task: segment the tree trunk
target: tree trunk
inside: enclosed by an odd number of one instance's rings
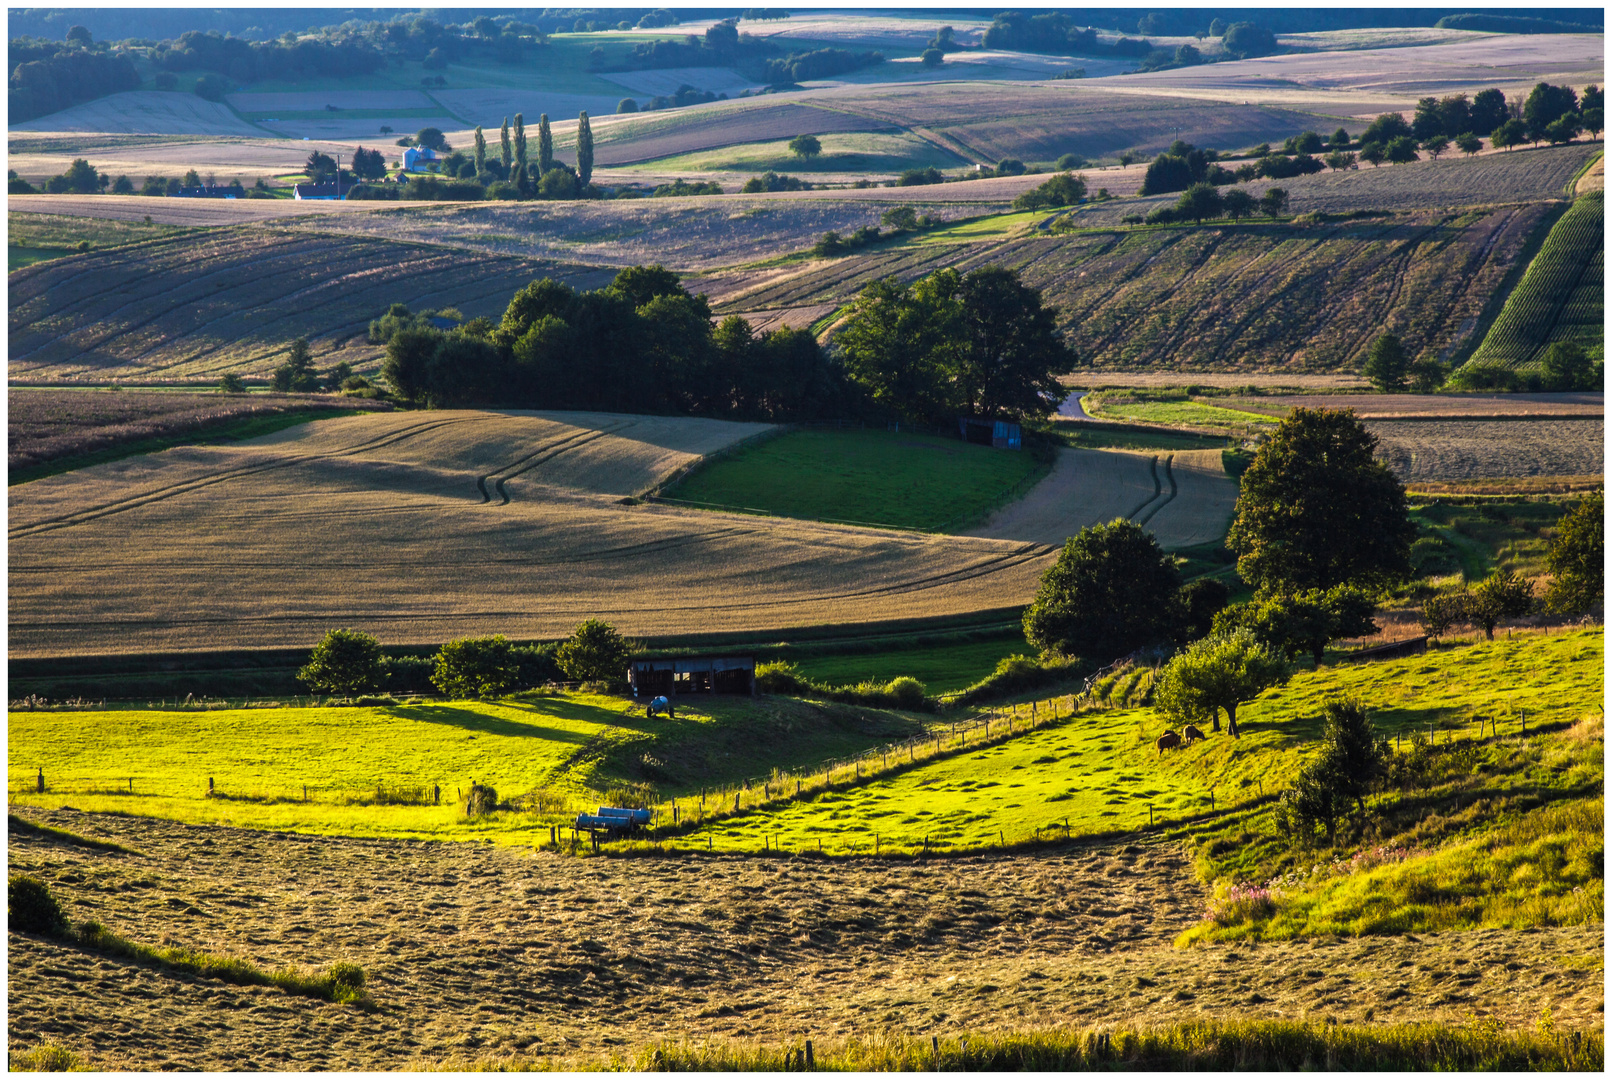
[[[1227,729],[1229,734],[1236,738],[1240,738],[1236,718],[1236,705],[1228,705],[1226,709],[1228,717],[1228,724]]]
[[[1219,718],[1219,709],[1212,709],[1211,715],[1212,725],[1212,729],[1214,733],[1218,733],[1222,730]]]

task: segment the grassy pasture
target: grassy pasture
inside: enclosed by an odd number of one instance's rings
[[[933,166],[945,169],[956,168],[958,158],[909,133],[826,133],[820,137],[822,153],[809,159],[796,156],[788,148],[789,139],[742,144],[668,157],[629,166],[628,170],[662,173],[760,172],[773,171],[794,174],[857,172],[895,173],[906,169]]]
[[[186,231],[185,227],[151,222],[14,211],[8,213],[8,240],[10,244],[31,247],[71,248],[86,240],[94,248],[114,247],[150,239],[172,236]]]
[[[1474,716],[1500,718],[1504,734],[1517,734],[1516,709],[1526,709],[1532,729],[1569,725],[1601,698],[1603,645],[1599,629],[1556,635],[1529,635],[1431,652],[1421,658],[1307,670],[1240,710],[1241,740],[1214,733],[1200,746],[1160,756],[1151,743],[1167,723],[1149,707],[1086,714],[981,751],[918,765],[894,776],[712,823],[668,843],[691,848],[758,850],[767,842],[788,851],[871,852],[877,834],[881,850],[969,849],[1063,834],[1066,825],[1072,834],[1136,830],[1148,824],[1150,802],[1155,819],[1177,823],[1210,813],[1212,790],[1219,810],[1254,802],[1283,788],[1319,737],[1321,704],[1335,697],[1355,697],[1371,712],[1378,729],[1400,739],[1430,728],[1463,737],[1471,734]]]
[[[874,653],[847,653],[835,655],[804,656],[793,662],[808,677],[830,685],[852,685],[864,682],[887,682],[900,676],[911,676],[924,684],[931,695],[961,690],[990,674],[1001,659],[1011,655],[1032,655],[1034,650],[1019,637],[1002,639],[949,645],[900,648]]]
[[[942,530],[985,512],[1009,490],[1033,477],[1038,465],[1032,454],[983,447],[937,436],[861,429],[796,431],[709,463],[664,492],[669,497],[693,502],[759,510],[781,516],[813,520],[845,521],[927,530]]]
[[[76,253],[74,248],[24,246],[14,243],[8,247],[8,272],[67,255]]]
[[[1189,427],[1247,430],[1262,425],[1272,425],[1275,421],[1268,416],[1181,397],[1156,397],[1140,392],[1101,391],[1087,396],[1084,401],[1088,413],[1094,416],[1126,422],[1138,422]]]
[[[46,808],[66,805],[184,821],[345,836],[388,836],[535,844],[547,841],[549,826],[605,800],[612,788],[657,781],[667,798],[810,761],[842,756],[917,732],[921,725],[897,713],[840,706],[820,708],[786,699],[715,698],[679,706],[676,720],[647,720],[641,707],[621,698],[575,694],[476,702],[364,707],[12,712],[10,718],[8,791],[13,805]],[[541,791],[524,808],[468,819],[455,797],[474,783],[492,784],[504,800]],[[48,783],[44,795],[33,791],[41,767]],[[436,785],[442,786],[441,805],[432,804]]]

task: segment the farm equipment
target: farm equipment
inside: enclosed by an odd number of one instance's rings
[[[661,713],[675,720],[675,707],[667,696],[656,696],[648,704],[646,710],[646,717],[653,718]]]
[[[600,806],[596,814],[581,813],[576,817],[575,828],[580,831],[586,831],[596,836],[602,831],[608,838],[619,838],[639,832],[652,820],[652,812],[647,809],[621,808]]]

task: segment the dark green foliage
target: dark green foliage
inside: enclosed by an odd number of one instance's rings
[[[931,166],[926,168],[905,170],[899,174],[897,185],[902,187],[935,185],[944,182],[944,177],[939,170]]]
[[[1295,594],[1265,594],[1248,603],[1225,609],[1214,618],[1213,633],[1219,637],[1246,628],[1263,644],[1290,660],[1301,654],[1309,654],[1319,667],[1326,647],[1332,640],[1364,636],[1379,629],[1372,618],[1377,605],[1371,596],[1358,589],[1345,585],[1326,590],[1310,590]]]
[[[384,676],[380,643],[374,636],[363,632],[346,629],[333,629],[313,648],[308,664],[298,671],[298,678],[315,690],[347,696],[379,688]]]
[[[68,921],[59,904],[44,882],[32,875],[13,873],[8,880],[8,929],[17,932],[34,934],[59,935],[68,930]]]
[[[1276,39],[1274,33],[1267,29],[1248,22],[1236,22],[1229,26],[1222,40],[1226,51],[1232,55],[1241,58],[1267,55],[1276,51]]]
[[[1171,154],[1161,154],[1147,167],[1139,194],[1145,196],[1186,190],[1195,181],[1194,173],[1185,157]]]
[[[1173,561],[1164,555],[1153,536],[1131,521],[1118,519],[1106,525],[1089,526],[1067,541],[1054,564],[1043,574],[1036,597],[1023,618],[1027,641],[1043,651],[1107,662],[1139,647],[1166,640],[1179,623],[1179,575]]]
[[[881,225],[890,228],[893,232],[920,231],[931,228],[938,223],[928,214],[920,216],[912,206],[901,206],[884,211],[880,219]]]
[[[957,414],[982,417],[1046,415],[1060,392],[1057,376],[1073,369],[1074,357],[1055,333],[1055,311],[1042,306],[1039,291],[1024,286],[1013,271],[987,266],[964,276],[945,269],[908,287],[891,280],[876,281],[862,291],[839,338],[849,376],[864,387],[876,403],[909,419],[948,423]]]
[[[1303,769],[1291,788],[1283,794],[1277,817],[1279,826],[1303,846],[1311,844],[1318,826],[1324,829],[1329,847],[1335,840],[1338,822],[1352,806],[1363,816],[1365,812],[1364,799],[1386,772],[1389,750],[1387,738],[1379,735],[1359,703],[1333,700],[1324,704],[1321,754]]]
[[[1546,558],[1553,580],[1545,596],[1545,603],[1553,610],[1563,614],[1580,614],[1604,603],[1604,492],[1597,492],[1582,500],[1559,524]]]
[[[923,51],[920,58],[925,67],[932,68],[937,68],[944,64],[944,54],[940,49],[931,48]]]
[[[1369,142],[1385,146],[1394,139],[1400,137],[1413,137],[1414,131],[1410,124],[1398,113],[1386,113],[1378,116],[1366,129],[1360,138],[1362,145]]]
[[[1390,163],[1399,164],[1411,163],[1419,160],[1418,149],[1415,139],[1409,136],[1401,136],[1390,140],[1384,148],[1385,157]]]
[[[223,375],[220,379],[219,390],[224,393],[246,393],[246,386],[242,377],[238,374],[231,372]]]
[[[578,625],[571,636],[556,650],[555,659],[560,668],[570,679],[584,681],[624,682],[627,674],[627,664],[634,646],[609,624],[597,619],[590,619]]]
[[[811,190],[811,184],[793,176],[775,173],[770,171],[759,176],[753,176],[741,187],[741,193],[750,194],[783,191]]]
[[[419,130],[415,137],[415,144],[445,154],[451,149],[442,131],[438,128],[429,126]]]
[[[671,183],[658,186],[650,193],[650,197],[674,197],[716,195],[724,194],[722,187],[716,181],[690,183],[679,177]]]
[[[1542,358],[1544,388],[1551,391],[1601,390],[1601,378],[1594,364],[1581,346],[1575,342],[1556,342],[1547,347]]]
[[[1399,583],[1410,576],[1409,548],[1415,537],[1402,485],[1384,463],[1374,459],[1377,441],[1349,411],[1295,408],[1259,450],[1244,475],[1227,546],[1239,555],[1238,570],[1243,579],[1258,587],[1276,590],[1329,589],[1345,583],[1371,588]]]
[[[576,171],[579,182],[584,186],[590,183],[594,160],[594,143],[588,114],[584,111],[579,114],[576,137],[577,145],[577,162]]]
[[[292,343],[287,361],[275,369],[271,377],[271,388],[277,392],[309,393],[320,389],[320,379],[314,367],[308,339],[300,338]]]
[[[798,157],[807,158],[815,157],[822,152],[821,141],[814,135],[804,134],[796,137],[789,142],[788,147],[790,151]]]
[[[1408,362],[1398,338],[1391,334],[1383,334],[1373,341],[1361,370],[1375,388],[1384,393],[1394,393],[1404,390],[1408,368]]]
[[[1224,209],[1224,203],[1219,193],[1211,184],[1195,183],[1186,190],[1175,205],[1176,213],[1184,218],[1189,217],[1199,224],[1205,218],[1213,219],[1220,216]]]
[[[1285,189],[1271,186],[1260,198],[1259,202],[1261,210],[1269,217],[1278,217],[1285,211],[1288,200],[1288,194]]]
[[[1230,586],[1217,578],[1201,578],[1181,586],[1180,594],[1182,618],[1178,639],[1184,643],[1194,641],[1206,636],[1211,632],[1216,615],[1226,607],[1231,594]]]
[[[1547,137],[1549,126],[1559,119],[1576,114],[1578,107],[1577,92],[1570,86],[1557,86],[1542,82],[1534,87],[1524,102],[1522,109],[1522,119],[1527,126],[1530,137],[1536,140]]]
[[[1085,199],[1087,190],[1084,178],[1067,173],[1059,173],[1037,187],[1016,197],[1013,204],[1016,209],[1040,209],[1076,205]]]
[[[1518,576],[1510,568],[1499,568],[1471,589],[1467,607],[1468,618],[1475,625],[1484,629],[1487,639],[1492,640],[1495,626],[1503,619],[1521,617],[1529,614],[1534,605],[1533,587],[1531,582]]]
[[[499,798],[495,788],[487,784],[473,784],[467,792],[463,810],[464,815],[468,817],[484,816],[498,809]]]
[[[759,692],[833,701],[845,704],[933,713],[938,709],[938,702],[928,696],[925,685],[914,677],[902,676],[887,683],[866,682],[854,685],[832,686],[805,676],[793,662],[777,661],[759,664],[756,671],[756,687]]]
[[[431,681],[446,697],[483,699],[499,696],[514,687],[520,668],[515,660],[510,643],[500,634],[491,637],[459,639],[444,644],[436,655]]]
[[[109,94],[140,89],[141,79],[131,59],[124,55],[110,55],[76,47],[62,47],[56,42],[40,42],[40,48],[24,50],[20,61],[17,41],[13,40],[10,52],[12,58],[8,98],[9,119],[13,122],[22,122]]]

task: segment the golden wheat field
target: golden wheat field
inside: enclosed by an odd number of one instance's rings
[[[1026,603],[1051,553],[1044,544],[842,527],[811,522],[687,511],[621,502],[688,460],[764,430],[764,425],[600,414],[468,412],[374,415],[324,422],[225,447],[188,447],[86,469],[12,488],[10,523],[10,642],[13,655],[70,655],[308,645],[336,625],[365,629],[388,643],[428,643],[494,632],[525,639],[560,637],[595,615],[634,635],[737,631],[959,615]]]

